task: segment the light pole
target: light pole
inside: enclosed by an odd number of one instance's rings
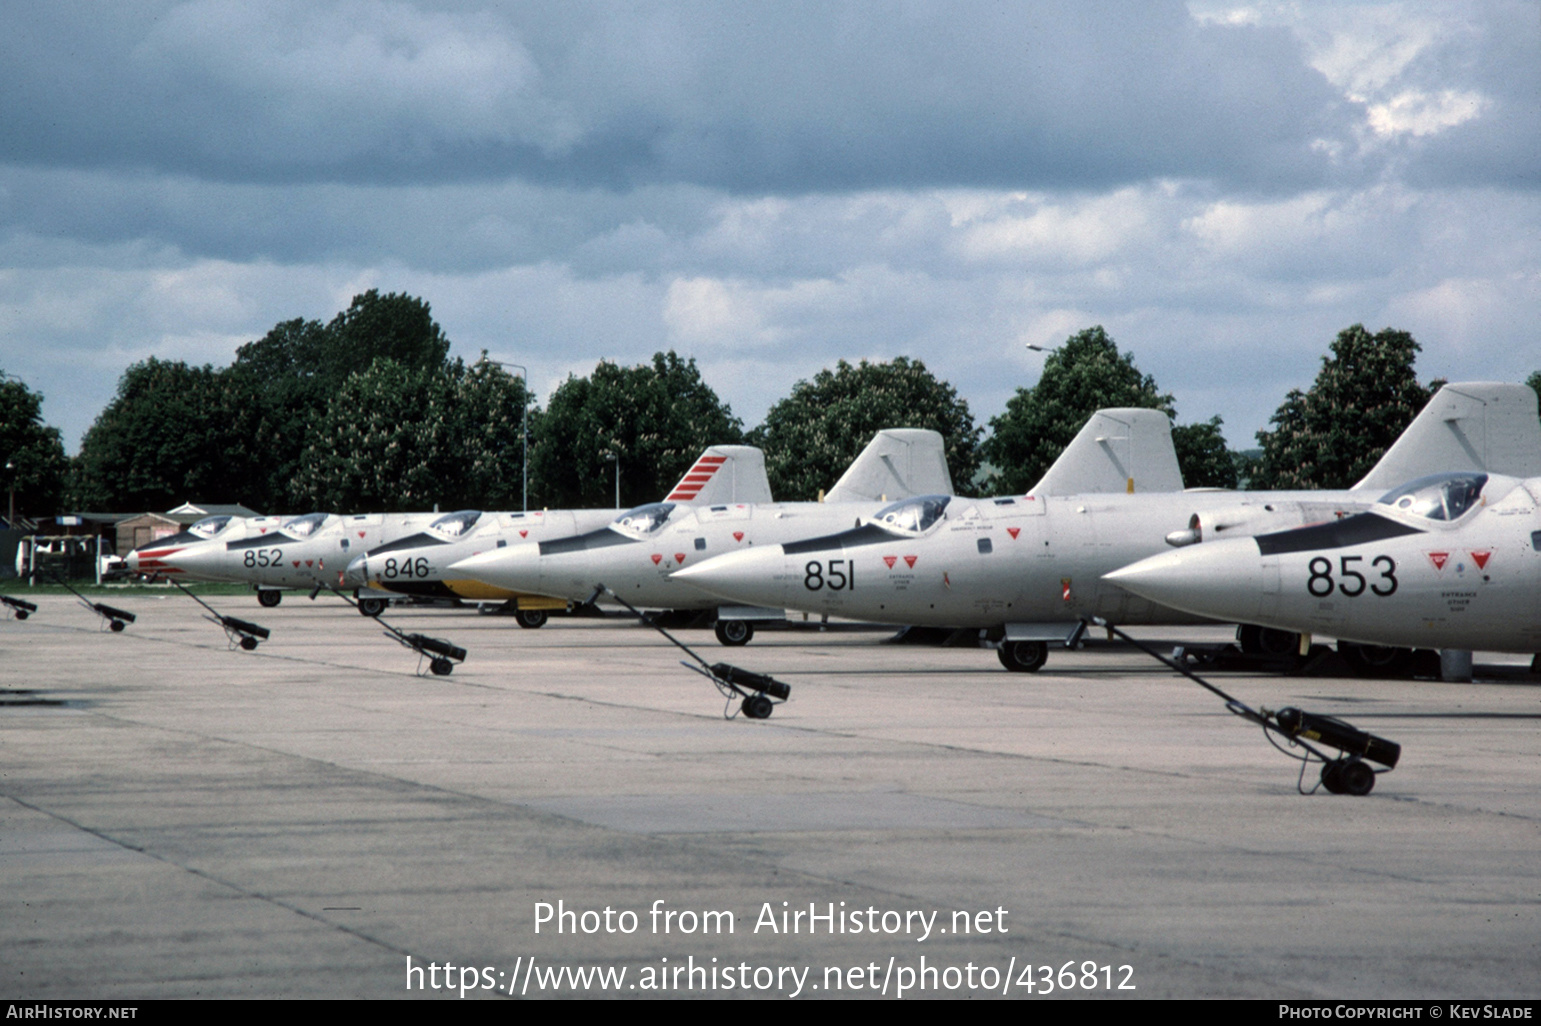
[[[602,453],[605,460],[613,462],[615,466],[614,472],[615,476],[615,507],[620,510],[619,493],[619,461],[618,454],[610,451]]]
[[[484,351],[482,361],[501,367],[518,369],[521,373],[521,381],[523,393],[523,409],[522,436],[523,440],[522,461],[522,507],[524,512],[528,512],[528,432],[527,427],[528,405],[528,369],[522,365],[488,359]]]

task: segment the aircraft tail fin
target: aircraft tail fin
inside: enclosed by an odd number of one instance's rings
[[[1444,385],[1355,489],[1389,490],[1424,475],[1455,470],[1479,470],[1523,478],[1541,476],[1541,419],[1537,419],[1537,394],[1525,384],[1490,382],[1458,382]]]
[[[763,452],[756,447],[736,445],[717,445],[707,448],[666,497],[665,501],[707,505],[730,503],[768,503],[773,500],[766,471]]]
[[[878,433],[825,496],[825,501],[834,502],[895,500],[916,495],[937,494],[954,494],[942,436],[935,431],[923,429],[885,429]]]
[[[1161,410],[1127,408],[1098,409],[1029,493],[1040,496],[1097,493],[1180,492],[1184,487],[1172,439],[1170,420]]]

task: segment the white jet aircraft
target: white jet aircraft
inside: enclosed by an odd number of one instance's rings
[[[599,529],[615,518],[617,511],[589,511],[599,515],[563,525],[560,531],[552,520],[532,528],[530,519],[519,514],[478,514],[474,511],[445,515],[422,531],[370,550],[352,561],[343,580],[349,587],[363,585],[390,593],[464,598],[468,600],[517,602],[516,620],[523,628],[543,626],[548,610],[566,608],[568,601],[495,585],[464,574],[448,572],[450,567],[472,556]],[[771,494],[762,451],[750,446],[724,445],[708,447],[668,493],[665,502],[700,505],[770,502]]]
[[[581,509],[494,513],[476,511],[336,515],[318,512],[290,518],[264,518],[241,523],[239,518],[204,538],[190,528],[188,540],[170,539],[134,551],[126,560],[132,572],[179,573],[183,578],[248,583],[258,590],[259,602],[265,607],[278,605],[284,588],[355,588],[365,581],[347,578],[347,567],[361,554],[406,542],[417,548],[428,538],[448,544],[460,537],[473,545],[490,537],[536,541],[591,530],[612,521],[617,510]],[[707,486],[755,497],[770,495],[760,451],[743,447],[713,447],[685,474],[670,495],[691,496]],[[416,553],[409,563],[399,555],[383,557],[377,565],[382,575],[397,583],[427,583],[437,571],[422,553]],[[540,626],[548,609],[566,607],[548,597],[504,591],[493,597],[517,602],[522,626]],[[388,599],[383,595],[359,595],[359,610],[370,617],[384,611]],[[465,555],[477,548],[461,545],[456,549]],[[391,590],[412,594],[414,589],[404,587]]]
[[[636,607],[673,610],[716,609],[716,636],[725,645],[743,645],[752,638],[754,621],[785,619],[784,608],[763,603],[723,606],[718,597],[680,578],[679,568],[724,552],[744,551],[868,520],[894,497],[952,492],[941,436],[932,430],[905,429],[880,432],[821,502],[711,505],[687,508],[668,502],[632,509],[606,528],[584,535],[487,553],[458,563],[451,570],[503,587],[583,601],[601,584]],[[1155,410],[1110,411],[1060,465],[1056,480],[1079,487],[1101,486],[1122,492],[1133,488],[1136,475],[1151,487],[1181,489],[1167,418]],[[837,564],[828,569],[832,580],[843,580],[843,568]]]
[[[354,553],[421,530],[440,517],[438,513],[382,513],[343,515],[315,512],[270,523],[231,524],[206,540],[173,548],[160,543],[135,549],[125,560],[132,572],[178,574],[183,579],[240,582],[256,587],[260,604],[267,608],[280,604],[283,588],[339,588],[341,575]],[[385,599],[363,599],[359,607],[368,616],[384,611]],[[564,534],[576,522],[568,517],[554,529]],[[587,518],[601,523],[610,511],[598,510]]]
[[[1200,545],[1152,556],[1105,576],[1109,581],[1150,601],[1205,617],[1235,620],[1278,630],[1337,637],[1340,652],[1354,664],[1389,675],[1407,670],[1414,648],[1541,653],[1541,477],[1524,480],[1466,470],[1420,478],[1386,494],[1369,511],[1344,519],[1292,530]]]
[[[131,573],[164,575],[196,580],[201,578],[186,571],[174,558],[182,550],[216,540],[223,543],[278,531],[287,518],[279,516],[254,517],[246,518],[228,515],[218,515],[203,518],[175,534],[149,542],[129,552],[123,560]]]
[[[893,504],[863,525],[838,533],[728,554],[676,571],[673,577],[731,601],[883,622],[981,629],[1009,670],[1034,672],[1045,663],[1049,642],[1075,643],[1085,620],[1096,616],[1118,625],[1195,622],[1198,618],[1136,596],[1101,578],[1146,556],[1215,536],[1246,535],[1336,519],[1369,507],[1380,495],[1410,475],[1466,467],[1525,476],[1541,475],[1541,431],[1534,392],[1522,385],[1476,383],[1445,386],[1365,479],[1348,491],[1247,493],[1204,490],[1150,495],[1046,495],[1037,487],[1026,495],[977,500],[928,495]]]

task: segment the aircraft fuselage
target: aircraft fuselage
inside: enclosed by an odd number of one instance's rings
[[[904,537],[874,525],[718,559],[675,575],[730,600],[880,622],[959,627],[985,627],[1013,623],[1062,623],[1096,615],[1120,624],[1190,622],[1196,617],[1159,606],[1100,579],[1103,575],[1144,557],[1171,549],[1166,536],[1207,514],[1213,530],[1234,534],[1294,526],[1362,510],[1378,496],[1367,493],[1250,493],[1199,491],[1178,493],[952,499],[941,522],[917,537]]]
[[[475,577],[496,586],[580,601],[590,597],[600,583],[639,608],[700,609],[720,606],[721,598],[672,575],[678,570],[723,553],[736,552],[850,526],[876,513],[885,503],[847,503],[779,503],[676,507],[665,524],[653,531],[631,533],[613,526],[539,544],[516,546],[468,560],[453,568],[453,574]]]
[[[1488,485],[1493,501],[1452,522],[1408,515],[1389,505],[1377,505],[1372,513],[1332,525],[1184,549],[1151,557],[1113,574],[1118,585],[1198,614],[1374,645],[1412,648],[1541,652],[1541,478],[1524,482],[1495,478]]]

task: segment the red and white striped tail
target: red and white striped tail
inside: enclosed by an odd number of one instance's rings
[[[709,504],[732,503],[759,503],[771,501],[770,487],[765,470],[763,453],[755,447],[722,445],[708,448],[667,495],[665,501]]]
[[[667,497],[666,501],[692,502],[717,473],[727,461],[726,457],[703,455],[684,476]]]

